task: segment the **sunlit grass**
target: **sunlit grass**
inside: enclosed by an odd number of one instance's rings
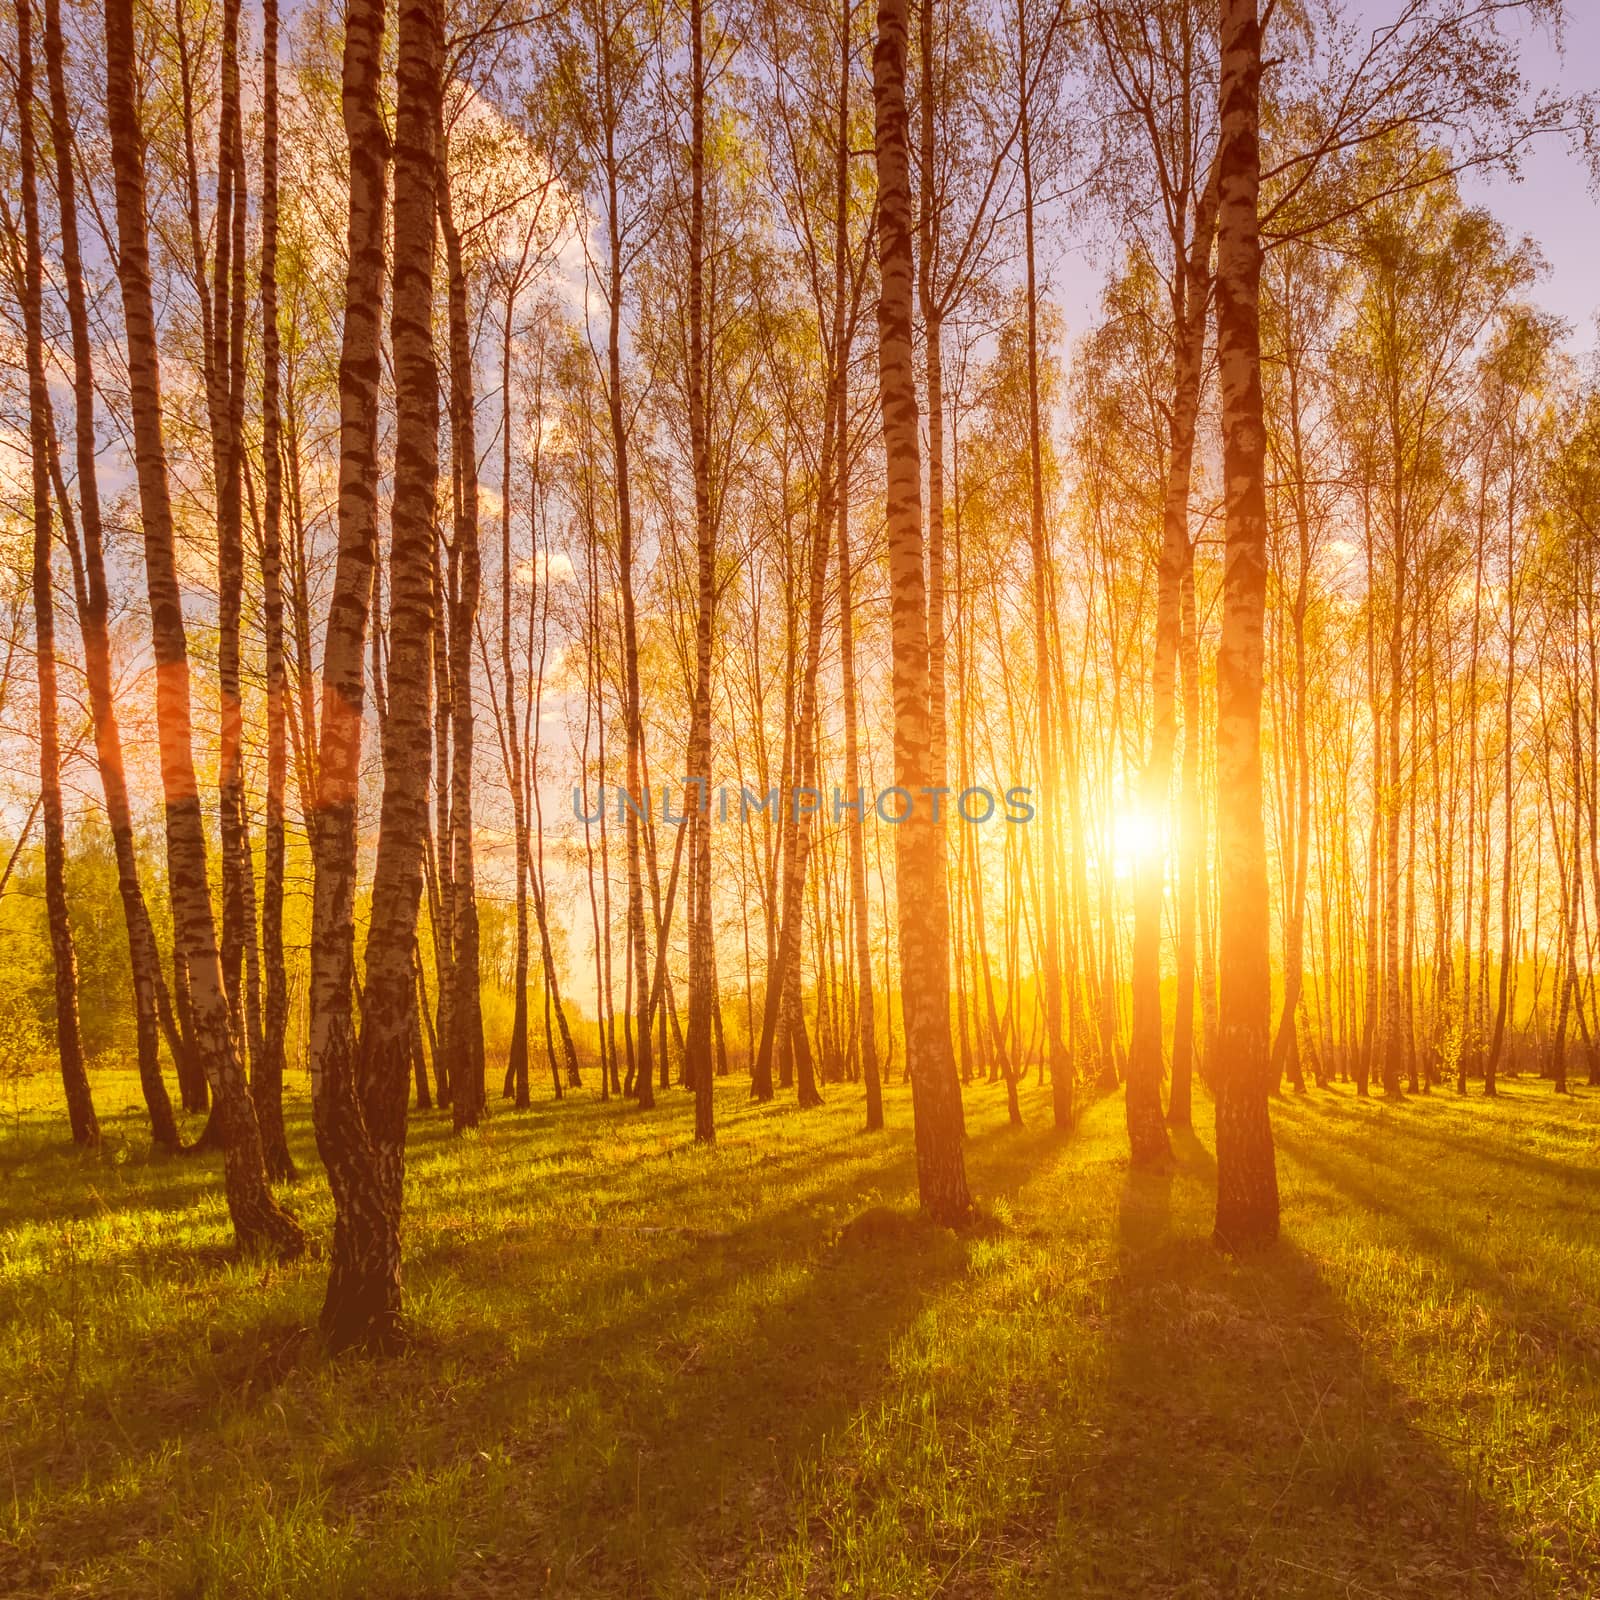
[[[407,1218],[408,1288],[416,1346],[398,1363],[326,1362],[313,1338],[323,1267],[234,1263],[215,1162],[148,1157],[131,1074],[97,1081],[108,1146],[97,1158],[72,1152],[46,1082],[36,1083],[0,1129],[0,1593],[169,1596],[692,1595],[793,1596],[1591,1594],[1600,1582],[1600,1095],[1557,1101],[1545,1086],[1516,1084],[1494,1105],[1443,1093],[1394,1107],[1336,1092],[1279,1102],[1285,1242],[1264,1258],[1236,1264],[1210,1248],[1210,1137],[1183,1142],[1171,1177],[1127,1173],[1118,1101],[1097,1102],[1069,1142],[1051,1134],[1046,1096],[1025,1094],[1026,1130],[1007,1129],[1003,1090],[971,1092],[969,1163],[987,1215],[963,1237],[906,1223],[915,1193],[905,1090],[890,1090],[888,1135],[864,1137],[856,1092],[840,1088],[819,1113],[749,1106],[737,1082],[719,1091],[720,1148],[697,1151],[681,1094],[646,1115],[583,1097],[493,1119],[463,1140],[437,1112],[413,1124]],[[331,1221],[302,1100],[291,1100],[291,1139],[306,1176],[285,1197],[322,1239]]]

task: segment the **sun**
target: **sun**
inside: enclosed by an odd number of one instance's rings
[[[1112,823],[1112,862],[1118,878],[1132,877],[1142,863],[1163,848],[1165,841],[1165,829],[1160,819],[1152,816],[1136,804],[1117,814]]]

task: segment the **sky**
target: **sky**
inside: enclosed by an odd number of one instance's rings
[[[1535,148],[1524,162],[1520,183],[1498,174],[1469,174],[1462,185],[1467,195],[1493,212],[1514,235],[1529,234],[1539,242],[1551,270],[1535,291],[1536,301],[1571,324],[1570,343],[1575,351],[1593,350],[1600,341],[1594,321],[1600,306],[1600,205],[1581,159],[1559,141],[1550,140]],[[1532,35],[1526,47],[1525,64],[1531,78],[1542,85],[1573,91],[1600,87],[1600,0],[1568,0],[1563,56],[1559,56],[1543,32]]]
[[[1562,317],[1569,325],[1569,347],[1577,354],[1600,348],[1600,204],[1583,161],[1562,139],[1545,139],[1525,153],[1517,181],[1501,173],[1466,173],[1462,185],[1465,198],[1492,211],[1513,238],[1527,234],[1538,240],[1549,270],[1532,292],[1537,305]],[[1524,67],[1536,87],[1571,91],[1600,89],[1600,0],[1566,0],[1567,15],[1560,53],[1544,29],[1528,30],[1524,45]],[[1051,273],[1053,290],[1066,315],[1068,340],[1083,334],[1096,320],[1107,264],[1104,251],[1088,235],[1062,240]],[[1390,0],[1358,0],[1353,9],[1378,24],[1395,14]]]

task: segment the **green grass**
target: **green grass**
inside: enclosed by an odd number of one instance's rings
[[[648,1115],[576,1096],[455,1139],[438,1113],[414,1121],[407,1178],[407,1282],[417,1346],[395,1363],[328,1362],[313,1339],[323,1266],[235,1263],[215,1163],[148,1156],[132,1076],[102,1074],[95,1085],[109,1140],[97,1158],[72,1152],[48,1082],[36,1079],[0,1128],[0,1594],[340,1597],[507,1596],[1285,1596],[1595,1594],[1600,1580],[1600,1095],[1557,1101],[1545,1086],[1513,1084],[1497,1104],[1440,1094],[1392,1107],[1336,1091],[1278,1103],[1285,1238],[1264,1257],[1236,1263],[1211,1248],[1209,1134],[1183,1143],[1171,1177],[1128,1174],[1118,1098],[1094,1104],[1070,1141],[1052,1135],[1044,1096],[1025,1096],[1026,1131],[1008,1130],[1000,1090],[969,1094],[969,1166],[990,1221],[962,1237],[864,1212],[913,1205],[908,1097],[889,1093],[890,1133],[862,1136],[857,1094],[838,1089],[819,1113],[749,1107],[738,1084],[719,1091],[720,1148],[697,1152],[681,1093]],[[292,1142],[308,1175],[286,1197],[322,1239],[331,1222],[303,1102],[292,1101]]]

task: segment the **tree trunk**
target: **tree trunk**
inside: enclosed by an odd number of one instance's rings
[[[30,0],[18,0],[16,83],[21,203],[24,227],[22,280],[18,285],[24,315],[33,506],[32,591],[35,626],[35,658],[38,693],[40,791],[44,825],[46,908],[54,971],[55,1033],[72,1138],[80,1147],[98,1146],[101,1137],[84,1060],[78,1013],[76,960],[65,882],[65,827],[61,787],[54,619],[53,545],[49,470],[50,402],[44,362],[42,307],[42,249],[36,185],[36,160],[33,130],[34,97]]]
[[[247,918],[247,877],[254,879],[246,848],[240,631],[243,596],[243,531],[242,472],[245,299],[245,189],[238,53],[240,0],[223,0],[217,196],[212,292],[211,413],[217,520],[219,732],[218,770],[222,892],[220,952],[224,982],[238,1040],[248,1043],[251,1063],[259,1056],[257,1018],[248,1005],[245,987],[245,945],[254,943],[253,917]]]
[[[412,958],[415,987],[415,1003],[412,1048],[413,1064],[418,1110],[432,1110],[433,1098],[430,1088],[426,1050],[430,1047],[437,1063],[437,1041],[432,1031],[422,970],[419,944],[414,940]],[[423,1042],[427,1034],[427,1047]]]
[[[1387,733],[1385,780],[1376,799],[1384,813],[1384,945],[1381,1079],[1386,1098],[1402,1096],[1401,1072],[1403,1061],[1400,954],[1401,737],[1401,714],[1404,701],[1404,609],[1406,594],[1406,560],[1402,503],[1398,490],[1394,497],[1394,588],[1388,643],[1390,699]]]
[[[486,1110],[472,799],[475,721],[473,697],[472,642],[480,600],[479,499],[468,291],[458,232],[453,222],[442,132],[438,136],[439,159],[438,204],[446,255],[449,330],[451,450],[455,510],[452,555],[458,574],[449,612],[451,675],[451,733],[450,878],[453,892],[454,990],[452,1054],[449,1065],[455,1130],[475,1126]]]
[[[1296,1018],[1303,994],[1304,968],[1304,931],[1309,867],[1312,790],[1308,736],[1308,686],[1306,632],[1311,558],[1310,520],[1304,496],[1307,484],[1299,401],[1299,373],[1291,358],[1287,375],[1290,391],[1289,431],[1295,484],[1291,488],[1298,540],[1296,584],[1292,612],[1294,655],[1294,751],[1295,806],[1292,831],[1293,851],[1285,887],[1287,902],[1284,918],[1283,1001],[1272,1057],[1271,1082],[1278,1085],[1287,1067],[1296,1092],[1305,1092],[1305,1078],[1300,1063]]]
[[[311,808],[314,879],[310,1007],[310,1061],[317,1140],[336,1200],[335,1260],[343,1247],[338,1217],[372,1182],[370,1149],[365,1147],[354,1073],[354,914],[357,856],[356,826],[368,625],[376,560],[376,456],[388,145],[379,107],[383,12],[372,0],[356,0],[347,11],[342,104],[351,166],[345,308],[340,369],[340,444],[339,543],[323,660],[320,743]]]
[[[439,134],[444,21],[437,0],[404,0],[399,13],[395,163],[394,277],[391,331],[397,398],[394,495],[392,515],[389,707],[382,730],[384,780],[366,956],[361,1033],[348,1089],[329,1097],[328,1144],[342,1155],[338,1178],[330,1166],[336,1209],[334,1248],[320,1326],[330,1348],[389,1353],[402,1344],[400,1234],[414,983],[413,950],[428,822],[427,779],[431,741],[429,692],[434,608],[433,551],[438,469],[438,375],[432,330],[436,225],[441,184]],[[358,48],[379,43],[382,16]]]
[[[940,238],[939,178],[936,169],[935,112],[943,87],[938,81],[933,22],[937,0],[920,0],[918,7],[920,85],[917,98],[919,125],[917,196],[919,237],[916,255],[918,300],[923,321],[925,374],[927,387],[927,600],[929,647],[929,784],[943,787],[947,777],[946,650],[944,634],[945,584],[944,467],[944,415],[942,347],[943,310],[934,281]]]
[[[1199,922],[1199,979],[1201,1026],[1200,1066],[1202,1077],[1211,1088],[1215,1083],[1214,1068],[1220,1031],[1218,1006],[1217,944],[1210,858],[1209,819],[1204,782],[1196,782],[1195,825],[1196,842],[1194,865]],[[1199,632],[1197,623],[1189,628],[1194,665],[1195,729],[1198,743],[1203,734],[1199,713]]]
[[[314,880],[310,996],[310,1060],[317,1139],[338,1207],[365,1177],[363,1154],[345,1131],[359,1122],[354,1076],[354,917],[357,859],[356,826],[365,680],[366,641],[376,559],[376,447],[389,145],[379,103],[384,17],[378,0],[353,0],[347,12],[343,75],[343,107],[350,166],[345,312],[339,374],[340,399],[339,542],[323,657],[320,741],[311,811]]]
[[[1217,321],[1223,423],[1226,553],[1222,636],[1217,659],[1218,707],[1217,751],[1220,835],[1220,995],[1216,1128],[1218,1194],[1215,1233],[1219,1244],[1234,1250],[1272,1241],[1278,1233],[1279,1201],[1269,1106],[1269,907],[1260,743],[1266,567],[1264,435],[1259,326],[1260,239],[1258,218],[1261,31],[1254,0],[1223,0],[1221,34]]]
[[[523,747],[527,754],[524,770],[525,791],[523,805],[525,824],[531,806],[537,838],[537,857],[529,864],[536,920],[539,932],[548,1043],[550,1014],[553,1010],[565,1057],[567,1087],[582,1087],[581,1071],[571,1029],[562,998],[550,934],[544,861],[544,835],[542,805],[538,783],[542,718],[542,692],[547,655],[550,590],[547,564],[544,585],[540,592],[541,640],[537,672],[532,659],[531,614],[526,676],[535,684],[530,704],[525,699],[525,716],[531,718],[531,734],[525,721]],[[536,444],[533,490],[536,502],[540,487],[539,460]],[[536,523],[532,554],[535,571],[540,563]]]
[[[85,582],[76,599],[97,756],[113,845],[133,978],[138,1068],[155,1144],[176,1151],[181,1141],[159,1060],[161,998],[164,986],[154,932],[142,890],[112,678],[102,520],[98,495],[92,350],[78,231],[71,117],[65,83],[65,46],[61,31],[59,0],[45,0],[45,57],[49,87],[63,271],[72,350],[78,502],[82,525]],[[175,1028],[170,1032],[176,1060],[181,1061],[181,1044]],[[62,497],[63,521],[67,520],[66,500]]]
[[[228,1201],[239,1245],[245,1251],[265,1249],[287,1256],[300,1253],[306,1240],[297,1222],[276,1204],[269,1188],[254,1105],[231,1030],[207,882],[205,840],[192,751],[189,673],[162,428],[159,368],[148,255],[142,137],[138,119],[135,80],[135,41],[131,0],[109,0],[106,7],[107,115],[112,151],[118,230],[117,270],[122,293],[135,452],[157,686],[157,718],[177,952],[187,972],[196,1048],[217,1101]]]
[[[1031,599],[1038,722],[1040,793],[1036,819],[1040,843],[1043,890],[1041,910],[1042,956],[1046,1041],[1056,1128],[1069,1129],[1074,1121],[1074,1063],[1064,1042],[1059,853],[1056,836],[1060,812],[1055,791],[1056,760],[1049,633],[1050,560],[1044,503],[1031,115],[1027,49],[1028,33],[1023,4],[1018,4],[1020,126],[1026,282],[1029,444]]]
[[[1565,1041],[1569,1008],[1576,1009],[1579,1031],[1586,1033],[1577,957],[1583,889],[1581,841],[1584,747],[1579,711],[1579,684],[1575,661],[1571,684],[1570,730],[1573,792],[1570,847],[1572,866],[1570,886],[1563,875],[1564,921],[1566,952],[1564,968],[1557,980],[1561,987],[1560,1015],[1553,1046],[1555,1087],[1558,1093],[1568,1093]],[[1574,602],[1573,629],[1575,640],[1578,632],[1577,606]],[[1560,825],[1552,801],[1552,825],[1558,831]]]
[[[1371,808],[1367,857],[1365,979],[1363,998],[1363,1037],[1356,1070],[1357,1094],[1364,1098],[1369,1092],[1380,985],[1379,948],[1382,918],[1379,903],[1379,867],[1382,847],[1384,814],[1382,798],[1383,780],[1382,707],[1380,699],[1375,640],[1376,616],[1370,598],[1375,592],[1376,571],[1369,494],[1363,489],[1363,521],[1369,603],[1365,608],[1366,675],[1372,732],[1371,765]]]
[[[453,1103],[452,1063],[455,1053],[455,902],[450,841],[452,774],[450,755],[453,696],[451,690],[451,656],[448,623],[456,598],[456,564],[452,555],[447,567],[441,562],[437,540],[430,557],[434,593],[433,644],[434,735],[432,744],[434,817],[430,858],[433,869],[430,914],[434,945],[437,1023],[440,1050],[437,1060],[441,1107]]]
[[[837,383],[836,434],[841,691],[844,726],[844,775],[846,796],[862,799],[849,521],[848,359],[843,360]],[[882,1089],[876,1039],[874,977],[870,958],[863,813],[859,805],[847,812],[851,916],[855,968],[857,1039],[866,1096],[866,1127],[869,1132],[883,1128]],[[849,90],[851,66],[851,0],[843,0],[838,118],[835,148],[835,306],[842,305],[844,260],[848,239]]]
[[[1169,464],[1164,500],[1163,539],[1157,571],[1156,632],[1151,677],[1153,729],[1150,750],[1141,781],[1141,807],[1146,828],[1159,840],[1167,814],[1178,719],[1177,681],[1182,629],[1182,587],[1191,558],[1188,518],[1193,453],[1203,367],[1210,253],[1217,201],[1214,175],[1197,206],[1194,236],[1174,270],[1173,329],[1175,352]],[[1133,1015],[1125,1102],[1131,1161],[1136,1166],[1162,1163],[1171,1156],[1159,1097],[1163,1068],[1163,1028],[1160,949],[1166,866],[1165,845],[1154,843],[1137,864],[1132,970]]]
[[[515,946],[513,972],[513,1021],[503,1092],[521,1110],[530,1105],[528,1046],[528,981],[530,958],[528,903],[531,857],[524,778],[524,756],[520,733],[512,645],[513,560],[511,539],[513,406],[512,401],[512,364],[513,332],[519,277],[512,275],[507,284],[502,341],[501,524],[501,659],[506,777],[512,800],[515,862]],[[532,583],[539,585],[536,549],[532,557]],[[533,601],[530,597],[529,631],[530,653]],[[530,527],[538,510],[530,503]],[[539,449],[536,431],[534,449]]]
[[[1516,958],[1512,935],[1514,834],[1514,726],[1516,663],[1515,519],[1513,502],[1507,509],[1506,576],[1507,612],[1507,644],[1506,685],[1503,700],[1503,754],[1502,763],[1503,815],[1500,908],[1501,931],[1497,1002],[1493,1035],[1484,1061],[1484,1093],[1492,1097],[1497,1091],[1496,1075],[1511,1012],[1510,989]]]
[[[688,391],[696,534],[696,581],[695,672],[688,756],[688,778],[696,786],[689,901],[689,989],[685,1071],[695,1095],[695,1136],[698,1143],[713,1143],[715,1138],[712,1011],[718,1002],[712,988],[713,928],[711,910],[711,674],[715,589],[715,532],[711,514],[706,405],[706,343],[704,321],[704,260],[705,77],[702,0],[690,0],[691,190],[690,199],[688,313],[689,326]]]
[[[1193,545],[1187,552],[1180,596],[1180,663],[1183,705],[1183,737],[1178,892],[1178,927],[1172,1069],[1167,1118],[1172,1129],[1192,1130],[1192,1085],[1195,1056],[1194,1020],[1196,987],[1197,915],[1201,881],[1201,860],[1205,847],[1200,779],[1200,699],[1198,634]]]
[[[261,916],[265,998],[261,1054],[253,1062],[252,1087],[261,1123],[265,1160],[270,1178],[292,1180],[296,1174],[284,1131],[282,1100],[288,996],[283,940],[284,881],[286,848],[285,822],[287,681],[283,643],[282,552],[282,474],[279,395],[280,367],[276,269],[278,214],[278,101],[277,84],[278,0],[263,0],[263,139],[261,280],[263,388],[263,453],[264,487],[262,565],[267,701],[267,769],[264,871]]]
[[[923,566],[918,422],[912,339],[913,277],[906,90],[907,0],[881,0],[873,63],[881,284],[878,310],[880,395],[887,470],[886,518],[891,590],[895,777],[910,799],[909,813],[895,833],[902,1008],[911,1078],[919,1191],[924,1211],[940,1224],[960,1223],[972,1210],[964,1163],[960,1090],[950,1052],[948,1021],[948,958],[943,827],[922,800],[932,772],[928,624]]]
[[[607,207],[606,222],[608,250],[606,289],[608,316],[605,395],[612,442],[618,540],[617,550],[622,619],[623,713],[625,740],[625,784],[634,804],[624,807],[629,975],[635,1012],[631,1039],[634,1091],[643,1110],[654,1106],[649,970],[642,847],[643,773],[641,697],[634,573],[634,534],[628,413],[622,389],[622,321],[626,274],[621,208],[623,154],[616,146],[622,112],[615,80],[614,40],[604,29],[597,41],[597,111],[603,126],[602,164]]]

